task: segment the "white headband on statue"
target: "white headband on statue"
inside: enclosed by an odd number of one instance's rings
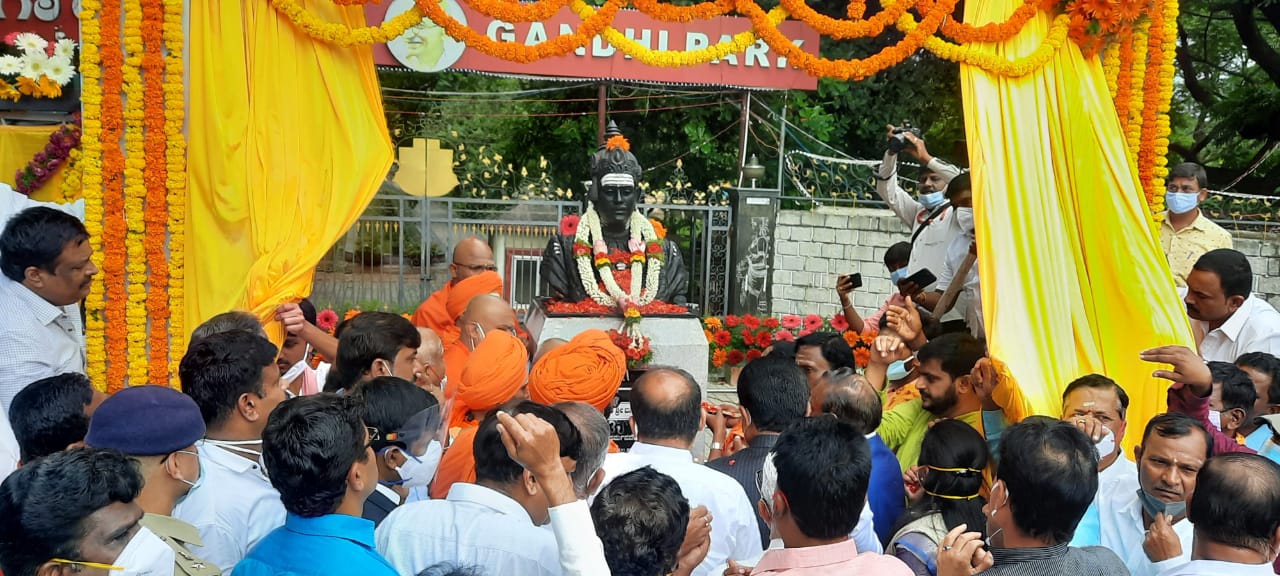
[[[631,174],[621,173],[610,173],[601,177],[601,186],[620,186],[633,187],[635,184],[634,178]]]

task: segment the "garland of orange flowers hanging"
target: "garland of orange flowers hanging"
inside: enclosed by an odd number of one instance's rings
[[[507,0],[470,0],[469,5],[478,12],[488,17],[510,23],[519,22],[531,22],[545,20],[554,15],[569,4],[570,0],[537,0],[533,2],[522,2]]]
[[[169,316],[168,320],[169,346],[169,382],[178,382],[177,370],[186,346],[183,314],[171,312],[184,310],[185,301],[185,284],[184,265],[185,261],[186,169],[186,144],[183,132],[185,117],[185,98],[183,53],[184,47],[183,16],[184,0],[163,0],[163,36],[165,52],[164,61],[164,125],[166,181],[167,227],[169,232],[168,293]]]
[[[1168,174],[1167,165],[1167,152],[1171,130],[1168,113],[1172,96],[1175,69],[1173,58],[1176,49],[1177,19],[1179,8],[1177,0],[1160,0],[1155,10],[1160,12],[1159,20],[1153,16],[1151,26],[1152,44],[1158,39],[1159,45],[1149,45],[1148,52],[1153,55],[1148,69],[1155,68],[1155,84],[1147,87],[1144,107],[1154,108],[1154,132],[1148,136],[1144,117],[1144,140],[1150,140],[1150,144],[1143,143],[1151,148],[1149,157],[1153,162],[1149,181],[1144,182],[1150,193],[1153,234],[1159,235],[1164,217],[1165,178]],[[1149,73],[1148,82],[1153,77]]]
[[[100,41],[102,65],[102,172],[103,224],[102,239],[104,262],[99,275],[105,284],[105,308],[102,312],[106,336],[106,389],[113,392],[122,388],[126,380],[129,357],[127,347],[129,331],[126,321],[126,243],[127,228],[122,177],[124,173],[124,151],[120,145],[123,129],[123,59],[121,41],[121,2],[109,1],[102,4],[100,22],[104,24]]]
[[[915,4],[915,0],[899,0],[891,4],[886,2],[883,10],[867,20],[843,20],[828,17],[819,13],[808,5],[804,0],[781,0],[780,4],[789,14],[825,36],[838,40],[871,37],[880,35],[887,26],[897,21]],[[776,31],[776,24],[769,27]],[[743,10],[740,2],[739,11]]]
[[[147,365],[142,359],[147,358],[147,257],[143,239],[147,234],[145,214],[146,190],[145,173],[147,169],[144,128],[146,111],[144,97],[145,87],[140,66],[144,49],[142,33],[143,8],[140,0],[124,0],[123,43],[125,55],[121,69],[125,99],[124,117],[125,121],[124,203],[127,298],[125,304],[125,324],[127,331],[128,381],[136,384],[145,383],[148,375]]]
[[[85,224],[93,251],[92,262],[100,271],[105,269],[105,254],[103,248],[102,140],[101,112],[103,103],[101,82],[102,74],[100,46],[101,24],[99,18],[100,0],[82,0],[80,17],[81,27],[81,58],[82,88],[81,98],[83,111],[81,147],[81,182],[85,204]],[[107,364],[105,323],[103,319],[105,308],[105,276],[101,272],[94,277],[85,303],[86,315],[86,373],[92,383],[100,389],[105,389]]]
[[[399,36],[422,21],[424,13],[419,10],[409,10],[386,22],[379,26],[352,28],[342,24],[325,22],[293,0],[269,0],[270,5],[311,38],[340,46],[367,45],[386,42]]]
[[[658,0],[631,0],[632,6],[643,13],[660,21],[685,23],[698,20],[710,20],[727,14],[732,10],[734,5],[733,0],[723,0],[705,1],[691,6],[676,6],[663,3]]]
[[[161,233],[167,227],[167,144],[164,75],[165,70],[163,29],[165,13],[162,0],[144,0],[142,38],[143,47],[142,66],[145,74],[143,98],[145,137],[143,154],[147,161],[144,174],[145,197],[143,250],[149,275],[147,276],[145,300],[146,320],[151,321],[147,333],[146,348],[149,360],[146,371],[147,382],[159,383],[169,381],[169,336],[168,323],[170,312],[167,293],[169,276],[167,256],[165,252],[165,235]]]

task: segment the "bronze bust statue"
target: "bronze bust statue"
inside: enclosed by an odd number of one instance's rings
[[[566,302],[579,302],[590,299],[609,307],[619,307],[625,300],[642,306],[652,301],[687,305],[687,276],[679,250],[673,242],[653,236],[653,226],[635,210],[641,194],[638,184],[643,171],[626,141],[612,121],[606,133],[607,141],[591,158],[592,189],[576,235],[555,235],[548,241],[541,264],[541,276],[548,284],[552,298]],[[601,276],[603,269],[625,271],[629,266],[632,271],[631,286],[622,285],[615,279]],[[608,262],[608,255],[620,253],[631,254],[628,262]]]

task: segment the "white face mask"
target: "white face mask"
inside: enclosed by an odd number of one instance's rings
[[[248,448],[244,448],[245,445],[260,445],[262,440],[228,441],[209,439],[205,439],[203,443],[218,447],[229,451],[252,457],[254,461],[258,463],[259,471],[264,478],[268,477],[266,466],[260,451]]]
[[[1221,423],[1221,411],[1211,410],[1208,413],[1208,418],[1210,422],[1213,426],[1219,430],[1223,429],[1222,428]]]
[[[290,384],[303,373],[307,365],[307,359],[310,354],[310,345],[308,344],[305,349],[302,360],[300,360],[289,368],[280,378],[281,383],[286,385]]]
[[[127,576],[169,576],[174,573],[175,553],[166,543],[147,528],[141,526],[115,561],[114,564],[125,568],[120,574]]]
[[[965,234],[973,234],[975,228],[975,224],[973,208],[960,207],[956,209],[955,213],[956,213],[957,224]]]
[[[1104,429],[1105,432],[1101,439],[1096,443],[1096,447],[1100,460],[1106,458],[1114,453],[1117,449],[1117,445],[1115,441],[1115,434],[1108,429]]]
[[[411,488],[428,486],[434,478],[442,455],[442,446],[438,441],[432,440],[429,444],[427,449],[422,456],[415,456],[402,451],[405,457],[405,462],[400,466],[395,468],[402,480],[404,486]]]

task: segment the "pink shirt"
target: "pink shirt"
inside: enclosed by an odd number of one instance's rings
[[[852,539],[835,544],[803,548],[768,549],[757,565],[751,572],[752,576],[762,576],[776,574],[785,574],[789,576],[814,576],[864,574],[873,574],[877,576],[913,576],[912,570],[896,558],[872,553],[858,553],[856,544]]]

